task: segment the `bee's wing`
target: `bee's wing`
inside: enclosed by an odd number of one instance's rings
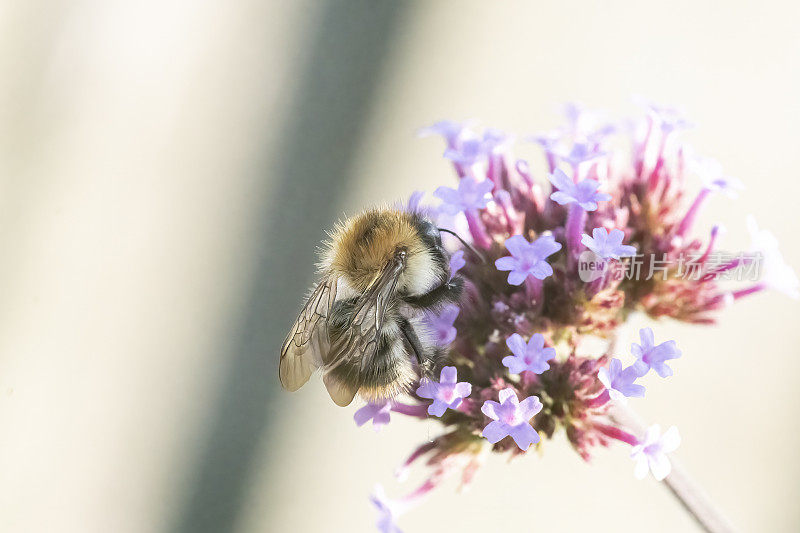
[[[322,364],[327,357],[330,349],[330,342],[328,335],[327,321],[336,297],[337,287],[337,278],[328,273],[314,290],[294,323],[281,348],[279,375],[282,386],[289,391],[295,391],[306,383],[314,369]]]
[[[381,331],[387,310],[394,295],[399,275],[403,269],[403,262],[397,259],[391,259],[367,289],[359,298],[352,312],[351,321],[343,333],[332,345],[325,363],[326,374],[323,379],[330,396],[337,405],[344,406],[349,405],[362,383],[365,366],[372,361],[377,351]],[[353,370],[345,377],[338,371],[335,376],[329,372],[344,363]]]

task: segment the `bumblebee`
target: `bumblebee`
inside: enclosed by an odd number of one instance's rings
[[[434,343],[425,323],[425,312],[435,311],[448,303],[459,301],[464,281],[449,272],[449,255],[442,245],[440,229],[421,213],[392,208],[370,210],[342,222],[332,231],[321,261],[320,279],[290,330],[281,349],[279,374],[282,387],[293,392],[305,384],[314,370],[320,369],[329,395],[337,405],[348,406],[357,394],[368,400],[394,397],[408,391],[419,378],[432,376],[443,364],[446,352]]]

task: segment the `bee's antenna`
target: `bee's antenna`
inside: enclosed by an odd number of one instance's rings
[[[465,241],[455,232],[451,230],[443,228],[436,228],[441,232],[445,232],[450,234],[457,238],[459,241],[481,260],[482,263],[486,264],[487,262],[485,256],[471,245]]]

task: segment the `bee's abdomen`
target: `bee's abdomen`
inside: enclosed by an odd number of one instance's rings
[[[416,373],[412,362],[413,354],[409,353],[398,324],[393,320],[383,328],[377,350],[371,362],[365,370],[362,394],[369,396],[374,395],[379,397],[394,396],[406,392],[416,379]]]
[[[382,328],[375,353],[369,354],[363,354],[359,357],[343,361],[335,366],[329,371],[329,375],[338,381],[353,386],[360,386],[359,394],[366,399],[380,399],[397,396],[409,391],[411,386],[417,380],[417,374],[411,359],[415,356],[409,353],[402,337],[402,333],[396,321],[389,317]]]

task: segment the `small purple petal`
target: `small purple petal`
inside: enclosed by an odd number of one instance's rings
[[[509,348],[515,356],[520,357],[524,357],[527,346],[526,343],[521,335],[515,333],[506,339],[506,343]]]
[[[456,367],[452,366],[447,366],[442,369],[440,375],[440,383],[445,384],[455,384],[457,380],[457,372]]]
[[[467,264],[464,258],[464,254],[465,254],[463,250],[458,250],[452,254],[449,261],[449,279],[452,280],[456,273]]]
[[[512,438],[521,450],[525,450],[532,444],[538,443],[540,439],[538,434],[529,423],[525,423],[517,426],[510,427],[508,433]]]
[[[365,425],[369,420],[373,420],[373,428],[376,432],[383,426],[390,422],[391,403],[388,399],[384,401],[375,403],[368,403],[354,413],[354,419],[358,427]]]
[[[426,312],[425,317],[428,325],[433,333],[435,342],[440,346],[447,346],[456,338],[457,330],[453,325],[460,311],[456,304],[451,304],[442,309],[438,315],[431,311]]]
[[[516,393],[513,388],[509,387],[504,389],[499,392],[499,396],[500,404],[506,404],[507,402],[511,402],[518,405],[518,398]]]
[[[417,134],[420,137],[425,137],[433,135],[441,135],[446,141],[449,146],[454,146],[462,136],[468,133],[468,127],[471,122],[461,123],[449,120],[444,120],[437,122],[431,126],[420,129]]]
[[[529,420],[538,413],[542,410],[543,406],[538,397],[534,396],[531,396],[520,402],[519,407],[519,412],[524,420]]]
[[[426,192],[417,190],[413,192],[410,196],[406,205],[406,211],[411,212],[418,212],[423,198]]]
[[[448,408],[448,404],[445,403],[437,399],[433,401],[433,402],[428,408],[427,412],[432,416],[441,417],[445,412]]]
[[[482,434],[492,445],[498,442],[508,435],[508,430],[506,425],[496,420],[489,423],[483,430]]]
[[[458,398],[465,398],[471,394],[472,390],[472,385],[467,382],[460,382],[455,384],[454,388],[455,394]],[[459,404],[461,400],[459,399]]]
[[[498,409],[500,404],[497,402],[488,400],[481,406],[481,412],[488,417],[495,420],[499,419]]]

